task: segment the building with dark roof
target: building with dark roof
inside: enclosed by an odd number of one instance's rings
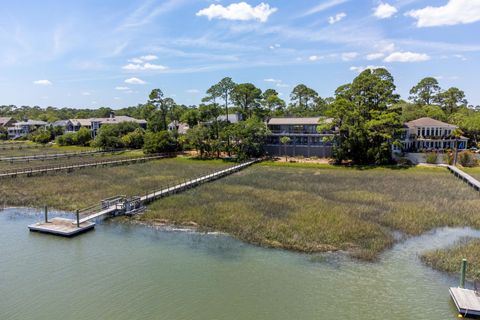
[[[267,123],[270,133],[267,139],[267,143],[264,147],[265,151],[268,155],[275,156],[287,155],[292,156],[317,157],[330,157],[332,154],[332,148],[333,146],[332,139],[335,133],[333,126],[328,130],[318,131],[318,127],[322,124],[327,124],[332,123],[332,119],[321,117],[310,117],[306,118],[271,118]],[[280,138],[287,137],[291,140],[287,145],[282,145]]]

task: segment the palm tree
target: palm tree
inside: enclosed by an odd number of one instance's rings
[[[285,157],[285,161],[287,161],[287,154],[286,149],[287,143],[288,145],[291,141],[290,137],[286,136],[284,136],[280,138],[281,145],[282,143],[284,146]]]
[[[462,130],[458,129],[460,128],[455,128],[457,129],[453,130],[452,134],[455,138],[455,150],[454,161],[454,165],[456,166],[458,155],[458,141],[459,139],[463,134]]]

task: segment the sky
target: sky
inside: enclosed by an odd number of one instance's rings
[[[198,104],[210,85],[229,75],[236,83],[251,82],[262,89],[275,88],[287,102],[294,85],[303,83],[314,89],[323,97],[333,96],[336,87],[349,82],[365,68],[386,67],[394,77],[398,92],[406,100],[410,88],[425,76],[436,77],[443,89],[454,86],[464,90],[470,103],[480,106],[480,0],[270,0],[257,1],[195,0],[42,0],[2,0],[0,27],[0,104],[98,108],[103,106],[117,108],[145,103],[152,88],[160,88],[166,95],[185,105]]]

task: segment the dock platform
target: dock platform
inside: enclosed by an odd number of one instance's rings
[[[28,227],[30,231],[50,234],[67,237],[72,237],[93,229],[95,225],[95,222],[87,221],[81,222],[79,227],[77,227],[76,221],[71,219],[62,218],[54,218],[47,222],[41,222],[30,225]]]
[[[457,308],[459,313],[463,316],[470,317],[480,317],[480,296],[477,295],[475,291],[458,287],[451,287],[449,290],[451,296]]]

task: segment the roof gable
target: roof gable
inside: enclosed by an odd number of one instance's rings
[[[437,120],[427,117],[423,117],[418,119],[410,121],[404,124],[408,127],[444,127],[453,129],[458,127],[457,126],[450,124]]]

